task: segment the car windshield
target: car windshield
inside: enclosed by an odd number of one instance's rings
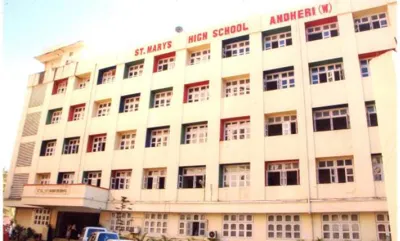
[[[97,232],[105,231],[103,230],[105,229],[101,229],[89,228],[87,233],[87,237],[90,237],[92,233]]]
[[[114,233],[101,233],[98,237],[98,241],[106,241],[110,239],[118,239],[118,235]]]

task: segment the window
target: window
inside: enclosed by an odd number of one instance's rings
[[[44,156],[53,156],[55,152],[56,142],[57,141],[49,141],[47,142],[46,143],[45,148],[45,152]]]
[[[123,112],[129,112],[138,111],[139,108],[140,96],[133,96],[135,97],[124,98],[123,100],[124,104],[123,108]]]
[[[83,183],[86,184],[94,186],[100,187],[101,181],[101,172],[99,171],[96,171],[92,172],[84,172],[84,174]]]
[[[164,58],[158,60],[157,68],[157,72],[160,72],[165,71],[171,69],[173,69],[175,65],[175,56],[172,57]]]
[[[268,215],[267,218],[267,237],[270,239],[300,239],[301,234],[300,227],[301,222],[300,221],[300,216],[298,215]]]
[[[223,57],[225,58],[237,56],[242,55],[249,54],[250,52],[249,40],[242,40],[244,41],[239,41],[227,44],[224,45],[223,50]]]
[[[222,187],[246,187],[250,186],[250,164],[238,164],[236,165],[224,165],[222,166],[223,174],[223,180]]]
[[[208,82],[207,84],[196,86],[191,87],[187,88],[187,102],[189,103],[205,101],[209,99],[209,87]]]
[[[50,222],[50,210],[48,209],[34,209],[33,213],[34,217],[33,225],[48,225]]]
[[[52,93],[53,95],[58,94],[62,94],[66,92],[67,88],[67,79],[63,79],[63,80],[54,81]]]
[[[126,77],[131,78],[141,76],[143,72],[144,64],[145,63],[140,63],[142,64],[138,64],[130,66],[129,65],[128,72],[128,76]]]
[[[110,230],[114,232],[118,232],[119,231],[123,232],[125,231],[132,232],[133,230],[133,218],[131,214],[132,213],[118,212],[113,212],[111,215],[111,223]]]
[[[85,108],[85,104],[80,104],[82,105],[73,106],[71,107],[71,111],[72,115],[70,117],[70,121],[74,121],[83,120],[84,118]]]
[[[116,68],[112,68],[112,69],[104,71],[102,71],[102,75],[100,84],[105,84],[114,82],[115,78],[116,70]]]
[[[171,101],[173,92],[171,91],[173,90],[168,90],[170,91],[165,91],[155,92],[154,95],[153,102],[153,106],[151,107],[156,108],[170,106]]]
[[[59,180],[58,184],[73,184],[74,182],[74,173],[72,172],[68,173],[59,173]]]
[[[350,120],[348,114],[348,109],[347,107],[343,107],[341,108],[329,109],[325,109],[314,111],[314,125],[315,131],[328,131],[332,130],[349,129],[350,127]]]
[[[185,136],[184,143],[187,144],[206,143],[207,141],[207,135],[208,127],[207,123],[203,123],[205,124],[186,125],[185,128]]]
[[[267,165],[267,170],[266,174],[267,178],[267,186],[281,186],[294,185],[298,185],[300,184],[299,175],[299,165],[298,161],[293,161],[295,162],[291,162],[269,163]]]
[[[391,237],[391,232],[390,228],[389,217],[388,213],[378,213],[380,214],[376,214],[376,218],[377,232],[378,240],[381,241],[392,240]]]
[[[376,126],[378,126],[378,122],[376,108],[374,101],[373,103],[366,103],[367,121],[369,127]]]
[[[293,115],[271,116],[267,116],[266,118],[265,135],[267,136],[288,135],[293,134],[297,134],[297,125],[296,116],[295,114]]]
[[[53,111],[51,117],[51,124],[56,124],[60,122],[62,114],[62,111],[60,110],[56,111]]]
[[[226,141],[230,140],[249,139],[250,137],[250,119],[242,119],[244,120],[230,121],[224,122],[224,140]]]
[[[128,171],[112,171],[111,180],[111,188],[112,190],[116,190],[129,189],[130,179],[131,175],[131,171],[130,170]]]
[[[359,18],[354,19],[355,28],[355,32],[360,32],[367,31],[372,29],[376,29],[383,28],[388,26],[386,13],[378,13],[380,14],[376,14]]]
[[[337,81],[344,80],[344,72],[342,67],[342,63],[337,63],[333,64],[323,65],[312,67],[310,68],[312,84],[318,84]]]
[[[179,223],[179,235],[192,236],[203,236],[207,233],[205,233],[206,225],[205,215],[199,214],[180,214]]]
[[[384,179],[383,165],[382,156],[381,154],[372,154],[371,157],[372,161],[372,165],[373,171],[374,181],[383,181]]]
[[[156,129],[151,131],[151,147],[156,147],[167,146],[169,137],[169,128],[164,128],[166,129]]]
[[[224,93],[225,91],[225,97],[235,96],[240,95],[250,94],[250,80],[247,78],[244,79],[228,80],[225,81],[225,88]]]
[[[192,65],[198,64],[204,62],[208,62],[210,59],[210,49],[207,49],[198,51],[194,52],[191,52],[190,55],[189,64]]]
[[[368,59],[360,59],[360,65],[361,73],[362,77],[368,77],[370,74],[369,66],[371,58],[366,58]]]
[[[86,88],[90,80],[90,75],[89,77],[79,78],[77,76],[76,81],[76,89],[82,89]]]
[[[359,216],[356,214],[322,214],[322,220],[323,236],[324,240],[359,240],[360,238]]]
[[[293,67],[287,67],[289,68],[284,68],[285,71],[279,71],[283,69],[268,71],[264,72],[264,91],[268,91],[272,90],[283,89],[291,88],[295,87],[295,80]]]
[[[319,184],[334,183],[341,183],[354,182],[353,161],[350,157],[346,159],[342,159],[338,160],[335,159],[331,160],[319,160],[317,164],[318,164],[318,176]]]
[[[37,184],[44,185],[46,185],[50,183],[50,173],[45,173],[43,174],[37,174]]]
[[[166,173],[166,169],[164,168],[162,169],[145,169],[144,172],[143,189],[165,189]]]
[[[91,148],[90,152],[100,152],[105,151],[106,143],[106,135],[99,135],[95,136],[91,136]],[[89,143],[90,145],[90,140]]]
[[[69,138],[65,139],[64,144],[63,154],[74,154],[78,153],[79,149],[80,138],[79,137],[77,138]]]
[[[178,184],[179,188],[204,188],[205,186],[206,171],[206,167],[204,166],[200,166],[202,167],[180,167],[179,170],[179,179]]]
[[[118,148],[119,150],[123,150],[134,149],[135,145],[136,133],[136,131],[132,131],[134,132],[126,132],[120,133],[119,144]]]
[[[264,50],[268,50],[278,48],[292,45],[292,40],[291,31],[287,31],[289,32],[277,33],[279,34],[268,35],[264,37]]]
[[[338,26],[337,22],[335,23],[330,23],[322,25],[309,27],[306,29],[307,37],[307,41],[312,41],[329,38],[334,37],[339,35]]]
[[[251,238],[252,237],[253,229],[252,230],[253,224],[253,216],[248,214],[225,214],[223,217],[223,229],[222,236],[225,237],[230,237],[234,238],[239,237]]]
[[[167,232],[168,214],[156,213],[147,213],[145,214],[144,227],[144,233],[153,234],[166,234]]]
[[[96,116],[99,117],[104,116],[108,116],[111,108],[111,101],[107,101],[103,102],[99,102],[97,103],[97,107]]]

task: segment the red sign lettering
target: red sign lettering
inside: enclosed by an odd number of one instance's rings
[[[307,17],[315,16],[316,14],[316,7],[310,7],[312,8],[307,8],[299,10],[286,13],[280,14],[273,16],[270,17],[270,25],[292,21],[297,19],[301,19]],[[318,10],[320,14],[327,14],[332,12],[332,7],[331,3],[327,3],[329,4],[323,4],[318,6]]]
[[[163,50],[170,49],[172,46],[172,41],[168,41],[166,42],[160,43],[152,45],[147,46],[146,50],[147,52],[144,51],[145,48],[139,48],[135,50],[135,56],[138,56],[143,55],[147,53],[151,53]]]

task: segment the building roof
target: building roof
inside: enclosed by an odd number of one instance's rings
[[[45,50],[43,54],[36,56],[35,55],[35,59],[43,63],[56,58],[63,54],[65,49],[77,47],[82,47],[84,46],[84,42],[82,41],[77,41],[77,42],[70,44],[65,44],[54,46]]]

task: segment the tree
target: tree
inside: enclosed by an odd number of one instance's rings
[[[10,218],[14,219],[15,213],[15,209],[10,207],[4,207],[3,205],[3,216],[12,217]],[[4,198],[4,194],[7,180],[8,172],[8,171],[3,168],[3,196]]]

